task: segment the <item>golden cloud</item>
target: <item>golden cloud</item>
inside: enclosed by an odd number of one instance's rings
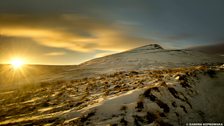
[[[2,15],[1,13],[0,17],[1,31],[1,35],[7,36],[18,37],[25,37],[30,38],[40,44],[51,47],[59,48],[63,48],[74,51],[85,52],[93,51],[97,50],[114,51],[121,51],[152,42],[152,40],[134,36],[129,33],[128,28],[123,28],[129,26],[121,26],[101,20],[93,18],[77,15],[64,15],[40,16],[18,15]]]
[[[51,56],[61,56],[67,54],[64,52],[49,52],[51,53],[47,53],[44,55]]]

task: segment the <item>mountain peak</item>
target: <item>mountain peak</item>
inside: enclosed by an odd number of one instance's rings
[[[151,44],[143,46],[142,45],[142,49],[143,47],[148,48],[146,47],[158,49],[163,49],[162,46],[161,46],[158,44]],[[140,47],[140,48],[141,48],[141,47]]]
[[[143,46],[133,49],[134,50],[155,50],[159,49],[162,50],[163,49],[162,46],[161,46],[158,44],[150,44],[148,45]]]

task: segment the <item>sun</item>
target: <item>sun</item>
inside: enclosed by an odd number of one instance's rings
[[[24,64],[24,60],[23,60],[19,58],[14,58],[16,59],[12,59],[10,63],[14,69],[18,69],[21,68]]]

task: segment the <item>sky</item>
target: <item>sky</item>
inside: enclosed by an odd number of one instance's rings
[[[165,48],[179,49],[207,45],[224,43],[224,7],[224,0],[43,0],[0,0],[0,63],[9,63],[12,58],[17,57],[24,58],[28,64],[46,64],[59,65],[78,64],[88,60],[102,56],[119,52],[149,44],[155,43],[159,44]]]

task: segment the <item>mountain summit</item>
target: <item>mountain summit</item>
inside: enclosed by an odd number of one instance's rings
[[[162,46],[161,46],[157,44],[151,44],[147,45],[133,49],[131,50],[142,50],[140,51],[147,50],[158,50],[156,49],[162,50],[163,49]]]

